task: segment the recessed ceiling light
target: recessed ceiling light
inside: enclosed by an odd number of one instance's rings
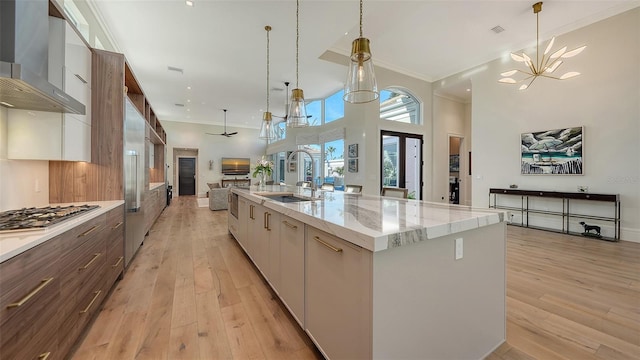
[[[344,35],[347,36],[348,34],[348,32],[345,32]]]
[[[190,98],[189,100],[188,98],[187,102],[191,102]]]
[[[187,109],[188,112],[190,112],[190,109]]]
[[[187,86],[187,89],[190,90],[191,90],[191,86]]]
[[[194,6],[194,2],[190,0],[186,0],[185,2],[187,6],[193,7]]]
[[[472,90],[469,88],[467,88],[466,91],[469,92]]]

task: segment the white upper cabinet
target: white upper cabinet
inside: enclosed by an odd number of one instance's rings
[[[38,160],[91,161],[91,51],[72,27],[64,20],[50,17],[49,58],[49,81],[56,86],[60,87],[68,94],[85,105],[86,115],[9,109],[8,114],[8,129],[7,133],[8,159]]]

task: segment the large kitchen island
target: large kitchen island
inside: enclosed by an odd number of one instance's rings
[[[247,189],[233,188],[229,196],[229,230],[301,326],[328,359],[402,358],[409,359],[482,359],[506,340],[505,285],[505,224],[502,212],[436,203],[335,192],[321,193],[322,199],[311,198],[309,189],[277,185]]]

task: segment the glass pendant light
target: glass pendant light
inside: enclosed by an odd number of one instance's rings
[[[378,99],[379,95],[375,76],[373,63],[371,58],[370,43],[369,39],[363,37],[362,25],[363,11],[363,0],[360,0],[360,37],[356,39],[352,42],[352,50],[350,58],[349,69],[344,89],[344,100],[350,103],[357,104],[370,102]]]
[[[270,101],[269,94],[269,81],[270,73],[269,69],[270,65],[269,58],[269,34],[271,30],[271,26],[267,25],[265,28],[267,35],[267,51],[266,55],[267,63],[266,89],[267,99],[267,103],[266,112],[263,113],[263,117],[260,131],[259,136],[260,139],[264,139],[270,141],[276,138],[272,119],[272,115],[269,109]]]
[[[291,95],[291,102],[287,117],[287,127],[305,127],[309,125],[304,98],[303,90],[299,88],[299,73],[298,69],[299,57],[299,0],[297,0],[296,3],[296,88],[293,89]]]

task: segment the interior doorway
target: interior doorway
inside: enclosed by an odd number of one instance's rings
[[[448,176],[449,178],[448,182],[449,186],[449,204],[460,204],[460,200],[463,195],[464,189],[462,185],[462,178],[463,170],[460,168],[463,167],[464,161],[462,157],[462,146],[464,139],[462,136],[449,134],[449,171]]]
[[[178,160],[178,181],[179,185],[178,188],[178,192],[179,196],[186,195],[196,195],[196,157],[180,157]]]
[[[408,189],[409,197],[420,200],[422,199],[423,178],[422,180],[423,168],[422,152],[423,142],[422,135],[396,132],[381,130],[381,151],[380,158],[381,180],[380,187],[391,187],[404,188]]]

